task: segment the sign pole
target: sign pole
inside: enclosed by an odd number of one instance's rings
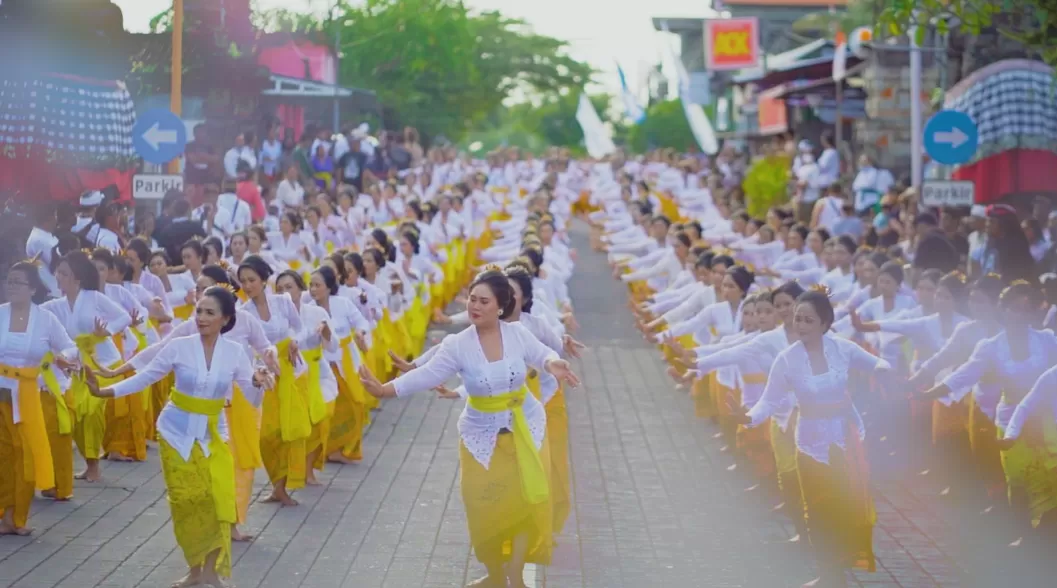
[[[172,52],[170,110],[178,117],[182,117],[182,44],[183,38],[184,4],[183,0],[173,0],[173,13]],[[173,159],[168,164],[168,174],[180,174],[180,163],[178,159]]]
[[[911,179],[912,187],[920,193],[922,177],[923,157],[923,137],[921,96],[922,76],[922,58],[920,48],[917,41],[918,26],[917,21],[922,13],[914,12],[914,25],[909,29],[910,45],[909,67],[910,71],[911,130]]]

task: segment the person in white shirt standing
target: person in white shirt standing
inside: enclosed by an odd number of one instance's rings
[[[866,154],[861,154],[859,162],[859,171],[854,180],[852,187],[854,194],[854,203],[856,211],[860,215],[869,211],[874,208],[878,208],[881,198],[895,182],[891,174],[888,170],[876,168],[870,156]]]
[[[50,269],[52,262],[52,254],[59,241],[53,233],[57,218],[54,206],[49,200],[38,204],[33,211],[34,226],[26,242],[26,254],[29,259],[39,259],[38,270],[42,281],[52,297],[60,297],[61,293],[56,280]]]
[[[230,149],[225,153],[224,160],[224,166],[226,178],[234,180],[238,178],[238,166],[239,160],[243,160],[247,162],[252,170],[256,170],[258,162],[253,149],[250,145],[255,138],[251,132],[236,134],[235,141],[235,146]]]
[[[282,143],[278,137],[278,126],[274,126],[269,129],[267,138],[262,142],[260,153],[260,159],[261,171],[263,175],[267,180],[269,184],[274,183],[279,180],[280,172],[280,160],[282,156]]]
[[[286,168],[285,177],[278,187],[276,193],[276,204],[281,215],[286,209],[300,210],[305,204],[304,199],[305,191],[299,181],[299,173],[297,165],[291,165]]]

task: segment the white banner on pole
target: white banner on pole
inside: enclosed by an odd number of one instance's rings
[[[678,79],[679,97],[690,128],[700,149],[709,156],[718,153],[718,141],[711,123],[708,119],[700,105],[693,104],[690,98],[690,75],[670,44],[666,43],[669,55],[676,68]],[[667,22],[662,21],[662,31],[669,32]]]
[[[616,151],[616,147],[612,139],[609,131],[604,124],[586,94],[581,93],[576,118],[584,134],[585,146],[590,156],[594,158],[601,158]]]

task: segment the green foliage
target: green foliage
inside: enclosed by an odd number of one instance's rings
[[[1052,66],[1057,66],[1057,45],[1052,41],[1057,35],[1057,0],[890,0],[883,5],[877,21],[875,30],[878,36],[892,36],[908,34],[917,24],[916,35],[919,43],[923,41],[927,31],[926,26],[932,22],[940,33],[950,32],[950,24],[947,17],[956,17],[960,32],[971,35],[978,35],[985,29],[993,28],[1010,38],[1020,42],[1037,53],[1042,60]]]
[[[746,205],[751,216],[762,218],[771,207],[782,205],[788,201],[788,190],[789,172],[791,168],[791,160],[789,156],[784,155],[769,155],[756,160],[748,169],[742,186],[746,197]]]
[[[576,120],[576,114],[579,102],[579,92],[553,95],[538,105],[526,102],[501,107],[495,111],[490,119],[481,124],[478,131],[469,133],[462,142],[465,147],[479,140],[484,146],[478,151],[487,151],[500,146],[515,146],[537,153],[550,146],[568,147],[575,152],[582,153],[584,137],[582,130]],[[628,130],[622,122],[608,117],[612,98],[607,95],[593,95],[588,98],[602,119],[612,124],[615,143],[621,143]]]
[[[321,22],[292,11],[273,11],[257,16],[265,28],[303,32],[319,31],[333,42],[341,35],[340,83],[374,90],[385,107],[386,127],[415,126],[426,139],[441,135],[458,142],[470,128],[481,125],[515,91],[546,98],[577,91],[589,80],[592,69],[566,55],[566,43],[530,31],[522,21],[507,18],[493,11],[474,15],[458,0],[369,0],[354,4],[342,0],[330,18]]]
[[[682,151],[686,151],[692,146],[696,146],[696,142],[688,123],[681,101],[677,98],[652,105],[647,111],[646,118],[642,123],[631,128],[628,134],[628,144],[632,151],[640,153],[655,148],[672,148]]]
[[[791,27],[793,31],[802,34],[822,32],[828,34],[838,30],[848,33],[861,26],[872,26],[882,0],[852,0],[844,10],[834,11],[823,11],[810,13],[794,21]]]

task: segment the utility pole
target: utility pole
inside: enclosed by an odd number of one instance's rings
[[[913,25],[909,28],[910,52],[909,64],[910,68],[911,133],[911,183],[913,188],[920,193],[922,179],[923,155],[923,128],[921,99],[922,89],[922,58],[920,48],[917,40],[919,12],[913,12]]]
[[[184,0],[173,0],[173,7],[171,74],[170,110],[178,117],[182,117],[182,55],[184,16]],[[178,158],[168,162],[168,174],[180,174],[180,163]]]
[[[336,26],[335,39],[335,74],[333,84],[334,101],[333,104],[333,131],[340,134],[340,108],[339,87],[341,56],[341,37],[343,18],[335,21]],[[334,8],[338,11],[341,0],[336,0]]]

